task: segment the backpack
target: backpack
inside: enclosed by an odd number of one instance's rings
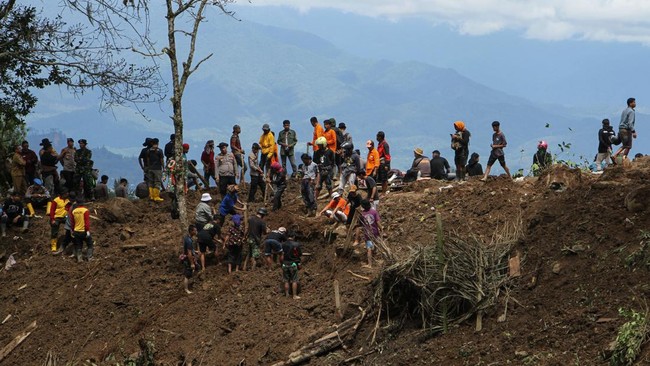
[[[622,142],[621,141],[620,137],[613,133],[610,136],[610,142],[614,145],[618,145]]]
[[[335,127],[333,127],[332,130],[334,130],[336,134],[336,139],[337,149],[340,149],[342,144],[345,142],[345,137],[343,133],[339,128]]]

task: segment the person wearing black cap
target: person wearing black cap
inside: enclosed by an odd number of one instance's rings
[[[261,150],[260,165],[265,172],[269,172],[271,161],[277,148],[274,135],[270,130],[270,126],[268,124],[264,124],[262,128],[264,133],[260,136],[259,143]]]
[[[75,155],[76,170],[75,171],[75,186],[77,190],[77,194],[80,198],[82,189],[84,196],[87,200],[93,200],[95,179],[92,175],[93,164],[92,157],[92,151],[87,148],[87,141],[83,139],[78,140],[79,148]]]
[[[256,266],[256,262],[260,255],[260,247],[261,239],[269,230],[263,218],[268,215],[268,210],[262,206],[258,210],[255,215],[248,219],[247,232],[247,251],[242,269],[245,271],[247,267],[249,260],[251,265],[250,269],[254,270]]]
[[[148,168],[148,176],[150,199],[156,202],[160,202],[164,200],[160,197],[160,193],[162,186],[162,171],[164,164],[164,156],[163,152],[159,147],[159,141],[156,137],[151,140],[151,146],[148,150],[147,155],[147,161],[146,165]]]
[[[222,141],[218,146],[220,150],[219,154],[215,156],[215,163],[217,175],[217,182],[222,199],[227,193],[227,187],[230,185],[236,185],[236,180],[235,176],[236,170],[236,159],[233,153],[228,152],[227,148],[229,145]]]
[[[290,164],[292,168],[292,172],[291,177],[294,178],[297,172],[297,167],[295,161],[294,147],[297,143],[297,139],[296,132],[290,128],[290,120],[283,120],[283,129],[278,134],[278,143],[281,147],[280,151],[280,155],[283,169],[287,170],[286,169],[286,161],[288,157]]]
[[[164,154],[166,158],[166,162],[174,158],[175,150],[175,134],[171,134],[170,137],[170,141],[165,144],[164,149]]]
[[[143,147],[140,153],[138,158],[138,162],[143,172],[143,179],[149,188],[150,186],[148,170],[148,153],[150,146],[151,148],[151,144],[152,138],[147,137],[142,145]],[[150,200],[151,198],[151,189],[150,191]]]
[[[74,190],[74,178],[76,165],[75,162],[75,157],[76,149],[74,146],[74,140],[71,138],[67,138],[67,146],[62,150],[58,157],[58,161],[59,160],[63,166],[61,173],[61,177],[63,178],[65,187],[69,192]]]
[[[41,163],[41,172],[44,185],[50,192],[58,192],[59,184],[59,177],[57,169],[58,155],[48,138],[44,138],[40,144],[42,148],[39,152]]]

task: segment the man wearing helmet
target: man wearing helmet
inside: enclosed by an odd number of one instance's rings
[[[343,198],[339,192],[333,192],[331,196],[331,200],[328,205],[323,208],[324,209],[319,212],[318,216],[324,215],[335,220],[338,223],[346,223],[349,215],[350,207],[347,201]]]
[[[321,136],[316,141],[316,146],[320,146],[323,148],[314,149],[314,161],[318,166],[320,174],[320,179],[315,190],[315,196],[317,200],[324,182],[330,196],[331,195],[332,189],[332,179],[333,169],[335,162],[335,157],[334,152],[326,148],[327,142],[325,138]]]
[[[552,156],[547,150],[548,146],[547,142],[542,140],[538,144],[537,148],[537,152],[533,156],[533,164],[531,170],[534,176],[540,176],[544,170],[552,165]]]

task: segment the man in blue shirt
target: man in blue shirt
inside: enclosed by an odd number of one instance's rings
[[[632,147],[633,141],[637,136],[635,129],[635,111],[636,103],[635,98],[627,98],[627,108],[622,112],[621,119],[619,126],[619,138],[622,145],[612,157],[614,160],[619,154],[623,154],[624,159],[627,157]]]
[[[180,256],[184,266],[184,288],[187,295],[192,293],[189,289],[189,279],[192,278],[193,273],[201,270],[200,265],[197,261],[197,254],[194,248],[193,242],[192,238],[197,235],[197,228],[193,225],[188,226],[188,232],[183,238],[183,254]]]

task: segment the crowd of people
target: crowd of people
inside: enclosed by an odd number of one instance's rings
[[[162,202],[161,191],[166,189],[165,180],[172,187],[180,174],[184,175],[188,187],[208,188],[213,180],[220,199],[217,203],[210,193],[204,192],[194,211],[194,221],[184,237],[181,259],[184,264],[185,290],[190,293],[189,280],[195,272],[205,270],[207,252],[225,251],[229,272],[255,269],[258,265],[272,268],[276,265],[282,268],[286,294],[297,298],[298,271],[301,267],[301,246],[294,233],[281,227],[271,230],[264,221],[269,212],[264,206],[247,219],[250,204],[254,202],[268,202],[272,211],[281,210],[284,192],[290,179],[299,183],[306,216],[328,217],[334,225],[344,225],[354,230],[354,245],[364,245],[367,255],[367,267],[372,267],[374,247],[381,236],[379,208],[380,198],[387,193],[389,181],[398,177],[404,182],[431,179],[464,181],[475,175],[485,182],[497,160],[507,176],[512,177],[505,158],[506,138],[499,121],[493,121],[491,151],[484,171],[477,153],[470,153],[471,134],[463,120],[454,122],[450,142],[454,155],[454,175],[448,161],[435,149],[429,159],[420,147],[413,149],[414,161],[405,174],[391,168],[390,146],[383,131],[376,132],[375,139],[365,141],[366,154],[356,149],[346,125],[330,118],[321,122],[315,117],[311,117],[313,133],[307,144],[307,152],[296,159],[298,138],[289,120],[284,120],[277,134],[271,131],[269,124],[263,124],[259,142],[253,143],[247,156],[240,140],[241,126],[233,125],[231,140],[218,143],[216,152],[214,139],[207,141],[201,154],[202,175],[195,160],[188,160],[190,145],[184,142],[182,161],[175,162],[175,134],[161,150],[159,138],[146,138],[138,160],[143,173],[143,182],[136,187],[135,195],[156,202]],[[58,154],[48,139],[43,139],[38,154],[31,150],[27,141],[15,147],[11,162],[13,189],[0,211],[2,236],[6,236],[7,226],[16,226],[27,232],[30,218],[36,217],[35,208],[44,207],[51,224],[51,252],[61,254],[69,244],[74,243],[73,255],[80,263],[83,259],[82,247],[86,244],[86,259],[93,260],[93,240],[90,234],[89,210],[84,205],[89,201],[109,198],[108,177],[104,175],[96,182],[98,175],[85,139],[79,139],[77,148],[73,139],[68,138],[66,146]],[[595,159],[597,171],[607,164],[616,164],[628,155],[636,137],[635,114],[636,100],[629,98],[616,134],[606,118],[598,134],[598,153]],[[540,141],[532,160],[532,175],[538,175],[553,164],[553,156],[548,150],[548,142]],[[128,181],[121,178],[114,195],[128,198]],[[249,173],[248,194],[245,200],[239,196],[240,189],[246,186],[245,172]],[[60,248],[57,241],[61,224],[65,229],[65,237]],[[612,154],[612,144],[621,148]],[[317,202],[327,198],[327,203],[322,205]]]

